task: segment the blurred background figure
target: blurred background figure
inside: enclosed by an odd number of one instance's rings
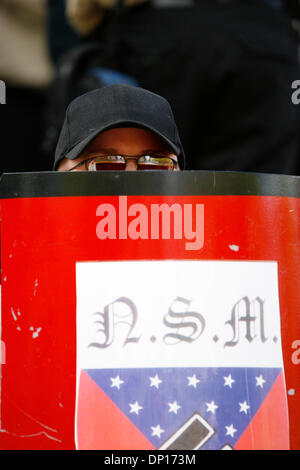
[[[56,67],[59,62],[61,57],[70,50],[77,47],[80,43],[82,39],[76,32],[74,28],[70,25],[66,16],[66,5],[65,0],[46,0],[47,12],[46,21],[47,39],[47,43],[51,59],[55,67]]]
[[[36,171],[45,169],[50,166],[41,155],[41,145],[44,131],[43,118],[45,93],[53,75],[53,66],[48,53],[46,29],[46,0],[0,0],[0,77],[6,84],[6,105],[1,107],[1,163],[0,172]]]

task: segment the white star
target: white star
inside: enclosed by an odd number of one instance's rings
[[[150,387],[154,387],[153,386],[157,388],[157,389],[159,388],[159,384],[162,383],[162,380],[160,379],[159,378],[157,374],[156,373],[155,377],[149,377],[150,379]]]
[[[213,400],[211,403],[206,403],[207,408],[207,412],[213,412],[211,413],[215,414],[215,411],[218,407]]]
[[[224,386],[230,386],[228,387],[232,388],[232,383],[236,382],[235,381],[234,378],[233,380],[230,373],[229,376],[225,377],[225,376],[223,377],[225,381],[224,384]]]
[[[263,379],[262,375],[258,376],[260,377],[255,377],[256,381],[256,386],[261,386],[259,387],[263,388],[263,384],[267,381]]]
[[[135,403],[131,404],[129,404],[129,405],[131,409],[130,408],[130,413],[137,413],[135,414],[139,415],[139,412],[142,408],[143,410],[143,407],[139,405],[140,404],[136,401]]]
[[[119,375],[114,378],[110,378],[110,379],[112,382],[111,387],[115,387],[119,389],[120,389],[120,385],[124,383],[125,382],[121,380],[119,376]]]
[[[169,408],[169,412],[174,412],[176,415],[178,411],[181,407],[182,406],[178,405],[177,401],[172,402],[174,403],[168,403]]]
[[[192,387],[196,388],[198,382],[199,384],[200,380],[196,378],[196,377],[195,373],[192,377],[187,377],[188,381],[189,381],[188,386],[194,386]]]
[[[153,427],[151,427],[152,431],[152,436],[156,436],[160,438],[162,433],[165,432],[162,428],[161,430],[159,423],[157,426]]]
[[[231,435],[229,436],[234,437],[234,433],[237,432],[237,428],[236,430],[233,426],[233,424],[229,425],[231,426],[225,426],[226,430],[226,435]]]
[[[245,400],[243,403],[239,403],[240,408],[240,412],[245,412],[243,413],[247,414],[247,411],[250,407]]]

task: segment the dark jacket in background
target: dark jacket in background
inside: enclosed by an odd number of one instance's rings
[[[281,0],[185,0],[181,2],[184,6],[170,7],[173,2],[179,4],[180,0],[164,2],[170,6],[158,8],[163,2],[156,0],[139,3],[127,0],[124,8],[116,8],[116,0],[67,0],[71,23],[86,45],[90,42],[100,46],[90,66],[109,67],[135,78],[139,85],[165,97],[171,104],[186,153],[189,169],[250,171],[299,174],[299,116],[300,108],[292,103],[292,82],[300,77],[298,54],[298,38],[292,26],[292,17]],[[103,4],[115,6],[107,10],[103,9]]]

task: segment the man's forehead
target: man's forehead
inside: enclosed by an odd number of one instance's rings
[[[99,151],[108,152],[113,154],[120,152],[120,147],[125,146],[140,147],[142,151],[151,153],[158,150],[168,152],[172,151],[168,144],[163,141],[160,137],[150,130],[136,127],[119,127],[100,132],[87,147],[84,153],[87,151]]]

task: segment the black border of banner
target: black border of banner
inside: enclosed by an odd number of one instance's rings
[[[300,197],[300,176],[296,176],[256,173],[205,171],[194,171],[164,172],[158,171],[154,172],[61,172],[12,173],[2,175],[0,182],[0,198],[4,199],[19,198],[48,197],[80,196],[147,195],[177,196],[212,195],[261,196]]]

